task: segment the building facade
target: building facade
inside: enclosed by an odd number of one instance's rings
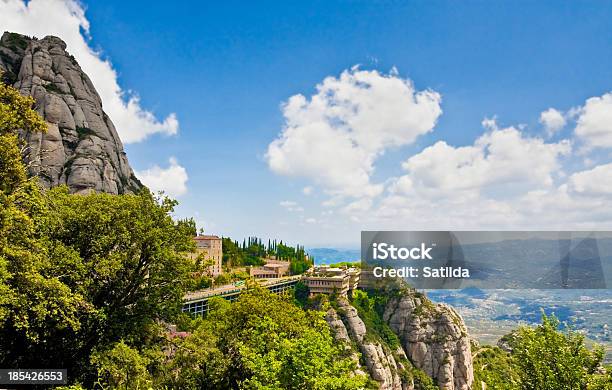
[[[195,260],[203,258],[206,263],[213,263],[207,266],[207,271],[210,276],[215,277],[222,274],[222,256],[223,258],[222,240],[220,237],[212,235],[199,235],[193,238],[196,244],[196,253],[191,254],[191,258]]]
[[[334,293],[339,295],[346,296],[350,294],[358,287],[360,275],[360,269],[356,268],[332,268],[328,266],[320,266],[312,269],[305,273],[302,280],[308,287],[311,295],[322,294],[330,294]]]
[[[256,266],[249,268],[249,275],[257,279],[269,279],[280,278],[289,274],[290,262],[278,260],[274,258],[267,258],[265,265],[261,266]]]

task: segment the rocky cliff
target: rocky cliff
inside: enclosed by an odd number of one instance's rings
[[[379,390],[410,390],[415,389],[411,379],[401,378],[400,373],[404,368],[393,353],[383,342],[367,337],[367,329],[365,324],[358,314],[356,309],[345,299],[341,298],[337,301],[339,316],[333,308],[328,311],[326,318],[330,327],[334,330],[337,340],[346,344],[344,345],[351,345],[351,340],[353,340],[361,353],[362,358],[365,368],[373,380],[379,383]],[[399,353],[403,354],[403,350]]]
[[[381,296],[385,297],[386,303],[379,318],[397,336],[400,345],[395,346],[391,345],[378,335],[376,330],[369,328],[359,314],[356,308],[344,298],[338,298],[332,308],[327,311],[326,319],[334,333],[337,340],[345,345],[347,350],[351,350],[359,366],[358,373],[366,370],[381,390],[410,390],[431,389],[434,383],[436,388],[447,390],[472,390],[473,372],[470,340],[463,320],[451,307],[432,303],[424,295],[407,288],[398,290],[380,292]]]
[[[32,96],[36,101],[36,108],[48,124],[48,131],[44,133],[21,133],[27,145],[24,157],[31,175],[39,177],[43,186],[48,187],[66,184],[72,193],[82,193],[92,191],[120,194],[134,192],[143,187],[131,169],[116,129],[108,116],[103,110],[101,100],[90,79],[81,69],[74,57],[66,51],[66,44],[58,37],[48,36],[40,40],[18,34],[5,32],[0,40],[0,69],[3,73],[2,82],[13,85],[23,94]]]
[[[399,337],[405,352],[411,362],[433,379],[441,389],[450,390],[468,390],[472,388],[473,378],[473,367],[470,340],[463,320],[456,311],[449,306],[440,304],[433,304],[427,297],[422,294],[413,291],[403,293],[389,300],[386,306],[383,318]]]

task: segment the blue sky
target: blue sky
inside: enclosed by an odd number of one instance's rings
[[[140,105],[162,119],[174,112],[180,124],[177,135],[154,134],[125,146],[132,166],[139,173],[155,165],[164,168],[172,156],[188,173],[187,192],[179,197],[179,216],[194,216],[208,232],[240,238],[247,235],[278,238],[311,246],[357,246],[361,228],[392,229],[460,228],[482,206],[503,210],[499,216],[467,226],[497,228],[528,227],[535,217],[534,227],[558,227],[559,222],[508,209],[526,207],[527,195],[534,191],[558,192],[565,183],[579,193],[580,183],[563,179],[610,163],[610,148],[572,146],[572,152],[556,150],[550,161],[552,182],[538,186],[532,182],[512,199],[504,199],[505,188],[496,187],[503,179],[475,183],[477,193],[462,193],[465,188],[440,177],[437,190],[398,198],[392,183],[407,172],[401,163],[441,140],[455,148],[472,147],[480,136],[512,127],[526,139],[538,138],[551,145],[566,140],[576,146],[588,139],[578,137],[581,114],[569,111],[576,106],[586,112],[586,99],[603,96],[612,89],[612,3],[555,1],[519,2],[390,1],[224,2],[85,1],[81,4],[90,27],[88,45],[113,63],[121,89],[139,94]],[[286,127],[281,105],[294,95],[303,94],[308,99],[326,77],[337,77],[357,64],[363,70],[414,82],[415,91],[433,90],[441,96],[441,112],[431,129],[410,142],[396,144],[376,153],[369,179],[371,183],[384,183],[384,193],[368,197],[369,207],[359,208],[359,215],[344,207],[365,197],[347,194],[335,206],[323,205],[335,190],[298,170],[282,174],[272,169],[266,155],[269,146]],[[546,136],[540,113],[553,107],[567,119],[551,138]],[[466,210],[449,220],[445,211],[430,220],[406,205],[445,210]],[[590,189],[589,207],[610,204],[608,189]],[[584,212],[572,221],[572,227],[609,223]],[[482,168],[472,160],[475,171],[459,173],[454,177],[503,170],[505,165]],[[398,221],[389,222],[388,211],[398,206]],[[602,168],[590,176],[607,178],[612,171]],[[408,171],[412,183],[417,183],[415,162]],[[481,126],[482,119],[497,117],[495,125]],[[335,157],[316,155],[312,158],[327,158],[332,168]],[[312,194],[304,195],[303,187],[312,187]],[[452,166],[460,170],[464,164],[460,162]],[[586,205],[584,198],[571,200]],[[437,172],[430,164],[425,170]]]

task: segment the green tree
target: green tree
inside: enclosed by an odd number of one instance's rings
[[[36,178],[29,179],[22,158],[23,144],[16,135],[17,129],[26,132],[45,131],[45,123],[32,108],[34,102],[32,98],[22,96],[13,88],[0,84],[0,366],[5,367],[67,367],[73,378],[80,378],[90,385],[95,374],[89,366],[91,350],[102,350],[123,338],[137,346],[149,343],[159,343],[160,330],[159,321],[172,319],[179,310],[189,275],[190,264],[183,253],[193,250],[194,223],[190,221],[173,221],[171,214],[176,203],[172,200],[156,198],[146,190],[136,195],[113,196],[104,194],[70,195],[66,189],[41,190]]]
[[[186,387],[196,384],[201,388],[234,389],[357,389],[363,387],[366,378],[362,376],[353,376],[354,362],[344,355],[344,349],[335,343],[321,312],[302,310],[287,299],[273,294],[264,289],[254,288],[242,294],[239,300],[232,304],[222,301],[212,302],[211,311],[206,319],[198,322],[192,335],[178,342],[172,365],[181,371],[175,376],[184,382],[180,383],[172,382],[173,386]]]
[[[42,200],[35,184],[27,179],[26,169],[22,162],[21,143],[16,133],[17,128],[25,131],[40,132],[46,131],[46,124],[33,109],[34,101],[31,97],[24,97],[15,89],[0,82],[0,324],[9,319],[13,304],[18,293],[12,285],[14,270],[11,263],[15,257],[21,254],[31,257],[28,253],[37,246],[33,232],[33,225],[32,216],[37,206]]]
[[[295,285],[294,292],[294,296],[295,300],[300,307],[306,307],[308,303],[308,299],[310,295],[310,291],[308,287],[304,282],[300,281]]]
[[[509,338],[509,344],[512,349],[512,356],[520,374],[522,390],[578,390],[585,389],[602,361],[604,353],[602,348],[598,346],[590,351],[585,345],[584,335],[571,331],[561,332],[559,328],[560,323],[554,315],[548,317],[542,311],[542,324],[536,327],[522,327]]]
[[[191,263],[184,254],[193,249],[192,237],[195,230],[193,221],[174,221],[171,217],[175,201],[156,198],[146,190],[136,195],[115,196],[104,194],[70,195],[64,187],[45,192],[42,212],[32,222],[32,235],[39,238],[31,251],[16,252],[9,263],[12,276],[9,284],[16,296],[10,308],[11,318],[1,329],[0,346],[0,366],[63,366],[88,383],[95,377],[88,364],[91,351],[114,343],[122,339],[138,347],[148,343],[157,343],[162,330],[159,321],[171,322],[179,312],[184,294],[189,283]]]
[[[176,202],[167,198],[155,198],[146,188],[138,194],[117,196],[107,194],[71,195],[61,188],[49,192],[51,210],[45,224],[40,227],[40,234],[48,238],[50,247],[54,248],[55,271],[62,276],[63,283],[84,299],[92,311],[77,334],[72,336],[78,343],[78,350],[74,352],[75,363],[88,361],[87,357],[92,349],[124,339],[136,345],[144,343],[159,334],[158,321],[171,322],[179,312],[184,294],[190,283],[191,263],[184,254],[194,249],[191,237],[195,234],[195,225],[192,220],[174,221],[171,216]]]
[[[474,371],[474,380],[475,388],[480,388],[484,383],[489,389],[504,390],[521,390],[521,378],[519,374],[518,369],[511,355],[507,352],[498,347],[482,346],[482,347],[472,347]]]
[[[48,201],[37,185],[37,179],[28,179],[26,169],[22,161],[22,152],[25,148],[16,133],[18,129],[25,132],[41,132],[46,130],[46,124],[33,109],[34,99],[20,95],[14,88],[0,84],[0,352],[0,366],[7,367],[23,365],[35,356],[32,345],[48,342],[48,336],[59,330],[77,331],[81,326],[78,316],[79,309],[87,310],[82,297],[72,292],[53,272],[54,264],[49,255],[49,250],[45,240],[36,232],[40,221],[45,221]]]
[[[612,389],[612,365],[610,365],[605,368],[605,372],[597,373],[591,376],[587,386],[587,390],[608,390]]]
[[[292,274],[300,274],[304,272],[313,265],[312,261],[306,254],[304,247],[298,245],[295,247],[291,247],[282,243],[282,241],[277,245],[275,240],[268,243],[267,248],[259,237],[248,237],[248,240],[244,240],[241,248],[238,243],[226,237],[223,240],[223,263],[229,266],[260,266],[264,264],[266,256],[276,256],[277,259],[290,262],[290,270]]]
[[[152,379],[147,367],[151,362],[150,358],[142,354],[137,350],[127,345],[121,340],[110,348],[103,351],[94,351],[91,357],[91,363],[96,367],[98,378],[96,385],[104,389],[149,389],[152,383]]]

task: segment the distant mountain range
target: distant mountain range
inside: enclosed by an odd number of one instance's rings
[[[360,250],[356,249],[346,249],[324,248],[310,248],[306,250],[314,259],[315,264],[331,264],[340,262],[351,261],[360,261],[361,255]]]

